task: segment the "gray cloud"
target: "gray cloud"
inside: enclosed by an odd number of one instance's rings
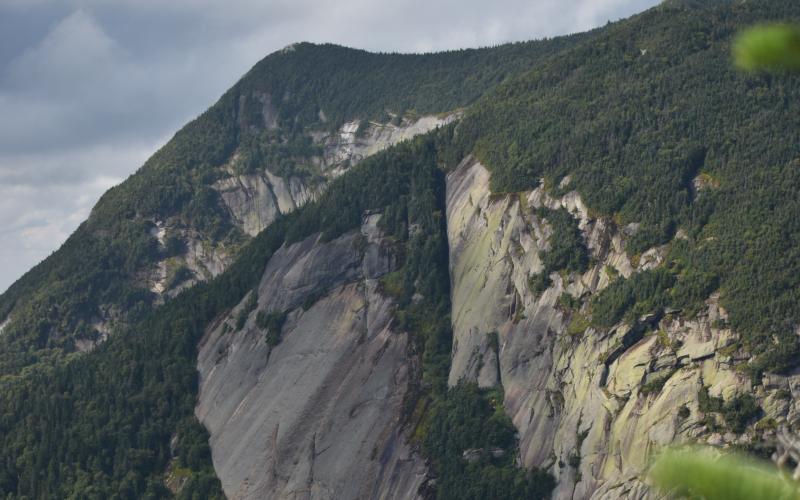
[[[330,42],[378,51],[418,52],[489,45],[582,31],[648,8],[659,0],[500,0],[493,2],[407,0],[391,2],[360,0],[325,2],[318,0],[169,0],[0,0],[0,236],[0,291],[59,246],[80,223],[103,192],[129,175],[181,125],[201,112],[263,56],[295,41]]]

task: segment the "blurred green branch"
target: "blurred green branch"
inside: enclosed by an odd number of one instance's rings
[[[786,72],[795,72],[800,71],[800,27],[789,24],[772,24],[752,27],[739,35],[734,42],[733,49],[736,66],[749,71]]]
[[[800,499],[800,490],[797,483],[790,479],[776,467],[769,463],[758,461],[736,454],[721,454],[713,448],[698,448],[687,448],[667,449],[660,454],[651,468],[649,476],[655,486],[666,494],[674,495],[680,498],[701,498],[707,500],[753,500],[760,499],[791,500]]]

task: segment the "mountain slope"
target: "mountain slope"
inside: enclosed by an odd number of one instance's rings
[[[458,128],[462,148],[476,155],[448,176],[448,227],[453,298],[454,352],[449,381],[472,380],[483,386],[503,385],[506,407],[520,433],[520,451],[524,464],[548,468],[558,479],[556,498],[643,496],[648,492],[642,481],[651,452],[676,441],[739,446],[768,458],[776,426],[797,424],[798,294],[796,241],[800,235],[797,219],[798,160],[796,116],[800,110],[797,78],[739,74],[730,65],[730,39],[741,27],[765,20],[800,20],[798,5],[787,2],[719,3],[690,4],[670,3],[609,27],[593,39],[498,87],[468,111]],[[572,215],[572,228],[559,213]]]
[[[633,257],[653,247],[674,241],[667,261],[677,280],[662,304],[692,310],[718,288],[723,306],[730,311],[730,326],[742,333],[749,352],[766,354],[754,368],[786,369],[798,350],[795,329],[800,323],[798,256],[791,243],[800,233],[797,219],[798,155],[796,145],[800,135],[794,119],[800,110],[800,96],[796,78],[737,74],[730,62],[730,39],[742,27],[762,21],[800,19],[800,8],[788,2],[766,1],[741,3],[713,2],[696,7],[666,4],[604,30],[602,34],[525,75],[503,85],[470,111],[459,131],[491,172],[493,191],[517,191],[535,188],[543,177],[550,186],[569,181],[569,185],[553,191],[578,190],[592,213],[613,216],[618,225],[638,224],[636,232],[628,238],[627,250]],[[628,311],[643,313],[623,297],[605,297],[614,303],[612,311],[594,320],[600,326],[611,326]],[[780,347],[768,349],[772,336],[781,339]]]
[[[364,157],[396,142],[446,123],[452,116],[433,116],[466,106],[498,82],[535,64],[545,56],[584,37],[580,35],[545,41],[511,44],[490,48],[424,55],[375,54],[331,45],[297,44],[265,58],[208,110],[182,129],[135,174],[103,196],[88,218],[58,251],[27,273],[0,296],[0,321],[4,326],[0,342],[0,376],[17,375],[23,367],[56,361],[64,352],[89,349],[106,339],[115,326],[140,318],[151,307],[197,281],[218,275],[235,257],[248,238],[271,223],[278,214],[290,211],[317,195],[330,180]]]
[[[0,493],[31,497],[154,497],[177,496],[289,496],[330,497],[539,498],[643,498],[650,494],[644,480],[649,454],[665,444],[687,440],[737,446],[767,455],[776,426],[800,424],[797,330],[797,150],[798,80],[736,73],[729,65],[729,42],[736,30],[762,20],[800,20],[796,3],[783,1],[670,2],[582,37],[438,55],[396,56],[301,44],[266,59],[125,184],[110,191],[70,242],[2,297],[3,312],[12,319],[3,336],[4,372],[0,397]],[[170,298],[149,296],[146,270],[193,253],[169,241],[170,231],[230,254],[215,277]],[[88,354],[62,355],[71,346],[53,341],[53,323],[69,335],[81,321],[90,326],[109,304],[104,317],[120,315],[118,332]],[[440,112],[456,122],[394,147],[377,137],[404,137],[442,122]],[[277,198],[281,191],[286,211],[248,202],[253,192]],[[349,481],[352,471],[326,454],[330,449],[368,472]]]

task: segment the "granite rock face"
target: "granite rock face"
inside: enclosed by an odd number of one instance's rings
[[[314,142],[321,147],[322,155],[311,159],[312,168],[318,174],[312,178],[295,176],[284,178],[273,174],[268,164],[257,173],[246,175],[236,175],[233,168],[229,168],[229,176],[218,181],[213,186],[220,194],[233,220],[246,234],[253,236],[265,228],[280,214],[292,211],[317,196],[329,181],[337,177],[362,160],[393,145],[451,122],[459,116],[455,113],[441,116],[424,116],[412,121],[406,120],[397,125],[390,124],[366,123],[362,126],[361,120],[344,123],[336,133],[311,132]]]
[[[298,177],[291,177],[287,179],[277,176],[265,169],[262,174],[233,176],[217,181],[213,187],[217,190],[228,209],[233,221],[248,235],[254,236],[269,225],[279,214],[291,212],[311,199],[315,196],[315,191],[311,189]]]
[[[471,157],[447,175],[446,200],[454,342],[449,384],[468,379],[484,387],[503,386],[505,408],[520,433],[519,464],[547,469],[558,481],[553,499],[652,498],[646,477],[651,455],[666,445],[692,441],[725,447],[768,438],[779,424],[800,421],[800,376],[767,376],[757,384],[734,366],[751,358],[727,323],[718,295],[709,296],[702,311],[689,317],[678,310],[661,310],[603,330],[590,326],[590,299],[615,280],[663,265],[668,245],[648,249],[632,262],[625,251],[625,240],[638,230],[636,223],[620,228],[612,220],[591,214],[576,191],[554,198],[542,187],[511,195],[491,195],[488,170]],[[199,348],[200,396],[195,412],[210,431],[214,465],[229,498],[416,498],[427,473],[424,460],[411,449],[401,429],[401,410],[414,360],[408,356],[406,334],[392,329],[392,300],[380,294],[379,278],[398,267],[393,245],[378,230],[379,215],[365,215],[361,230],[326,243],[315,237],[281,248],[271,258],[258,289],[258,307],[249,314],[242,330],[235,331],[235,318],[248,299],[209,328]],[[586,272],[552,272],[550,286],[541,293],[532,292],[528,279],[543,270],[539,252],[548,250],[552,229],[538,208],[565,209],[575,218],[591,258]],[[721,415],[703,412],[698,397],[702,388],[727,402],[743,394],[753,394],[764,415],[759,422],[750,421],[743,434],[729,432]],[[255,321],[258,311],[286,314],[278,345],[270,345]],[[475,459],[468,449],[464,460]]]
[[[397,125],[390,123],[363,122],[359,119],[344,124],[337,133],[327,135],[323,133],[314,134],[316,142],[324,146],[324,152],[320,162],[332,177],[338,176],[351,166],[356,164],[362,160],[393,145],[448,124],[459,118],[459,112],[440,115],[427,115],[413,120],[404,119]]]
[[[437,116],[423,116],[413,120],[403,120],[398,124],[361,123],[359,119],[346,123],[335,133],[310,132],[315,144],[320,147],[322,155],[311,158],[307,166],[315,175],[294,175],[283,177],[273,173],[271,165],[265,165],[253,173],[243,175],[237,174],[238,154],[234,154],[228,163],[221,168],[223,177],[210,186],[217,192],[232,223],[248,236],[254,236],[267,227],[280,215],[294,211],[323,192],[329,182],[362,160],[393,145],[452,122],[458,118],[458,112]],[[141,279],[151,291],[161,296],[173,297],[185,288],[218,275],[231,263],[237,249],[226,247],[224,242],[214,241],[185,225],[179,220],[155,220],[151,234],[162,248],[167,237],[178,238],[186,248],[182,254],[158,261]],[[257,96],[264,106],[264,121],[269,125],[274,118],[269,96]],[[183,267],[190,271],[185,280],[174,282],[175,271]]]
[[[9,315],[6,319],[1,322],[0,323],[0,333],[1,335],[3,331],[8,324],[10,324],[11,320],[11,316]]]
[[[754,393],[765,412],[778,423],[798,418],[793,400],[776,391],[795,391],[797,377],[774,377],[773,383],[753,387],[748,377],[732,365],[750,356],[738,347],[736,333],[724,327],[726,314],[713,295],[706,302],[708,308],[692,318],[683,318],[680,311],[655,312],[629,325],[621,323],[604,332],[588,326],[589,300],[617,275],[624,277],[662,264],[665,248],[651,248],[633,265],[624,252],[625,235],[636,227],[617,228],[611,220],[591,216],[575,191],[555,199],[541,187],[518,195],[489,196],[489,172],[476,160],[469,158],[447,176],[447,211],[452,290],[453,358],[449,380],[451,385],[464,378],[485,386],[503,385],[506,409],[520,433],[520,461],[526,466],[550,469],[559,482],[553,498],[644,498],[650,495],[645,479],[649,458],[661,446],[692,440],[725,446],[755,439],[764,431],[751,423],[744,435],[713,432],[706,424],[697,399],[702,386],[727,401],[741,393]],[[538,296],[529,289],[527,278],[542,271],[539,251],[548,248],[549,225],[537,216],[535,207],[566,208],[577,220],[593,262],[585,273],[551,274],[552,285]],[[563,293],[577,300],[580,307],[572,311],[559,303]]]
[[[227,496],[233,499],[259,498],[320,499],[415,498],[427,471],[423,460],[408,447],[400,423],[402,403],[408,387],[410,361],[406,351],[407,335],[392,328],[392,301],[380,294],[378,278],[397,267],[391,246],[383,240],[376,226],[380,215],[366,216],[361,233],[351,233],[324,244],[315,236],[277,251],[270,261],[258,288],[258,305],[240,331],[233,331],[234,318],[247,299],[229,316],[210,328],[201,343],[198,362],[201,389],[195,413],[210,432],[214,465]],[[258,311],[286,313],[280,343],[271,347],[254,320]]]

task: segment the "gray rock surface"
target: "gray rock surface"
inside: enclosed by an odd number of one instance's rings
[[[259,310],[288,312],[280,343],[271,349],[255,322],[255,310],[241,331],[232,331],[233,318],[242,305],[209,329],[201,343],[199,352],[200,392],[196,415],[210,431],[213,462],[227,496],[233,499],[260,498],[323,499],[415,498],[426,473],[425,462],[408,447],[400,423],[402,403],[408,387],[409,365],[406,334],[392,330],[392,301],[379,293],[377,278],[393,269],[396,260],[376,229],[379,216],[368,216],[360,234],[352,233],[323,244],[315,236],[277,251],[268,264],[259,287]]]
[[[714,295],[707,300],[707,309],[691,319],[681,317],[679,312],[643,317],[634,325],[619,324],[605,332],[588,327],[589,300],[617,275],[624,277],[662,264],[665,248],[650,248],[634,266],[624,251],[624,240],[634,227],[617,228],[613,221],[591,216],[576,191],[554,199],[541,187],[525,193],[503,196],[489,195],[489,172],[471,157],[447,175],[447,209],[454,339],[450,385],[462,379],[477,381],[482,386],[503,384],[506,409],[520,433],[520,463],[547,469],[559,480],[553,498],[643,498],[651,495],[645,480],[651,453],[668,444],[689,441],[707,442],[722,446],[745,442],[760,434],[753,422],[744,435],[709,433],[699,409],[698,392],[702,386],[727,401],[738,394],[754,391],[748,376],[733,367],[737,360],[747,360],[747,355],[736,350],[737,333],[719,326],[727,316]],[[567,209],[576,218],[593,261],[586,273],[551,274],[552,285],[538,296],[528,288],[528,278],[542,270],[538,251],[548,248],[549,225],[535,214],[538,206]],[[776,392],[788,384],[794,396],[800,389],[800,375],[783,380],[770,380],[770,389],[756,391],[757,400],[777,423],[797,421],[799,413],[794,400]],[[499,371],[491,363],[489,333],[497,331]],[[559,297],[565,293],[580,301],[578,310],[569,310],[559,304]],[[684,405],[689,411],[688,417],[678,415]]]
[[[417,135],[425,133],[452,122],[461,115],[457,112],[440,115],[427,115],[413,120],[405,119],[399,124],[369,122],[362,127],[363,131],[359,135],[358,131],[362,120],[355,120],[344,124],[337,133],[328,135],[322,134],[317,134],[316,141],[324,146],[324,152],[322,162],[326,169],[334,177],[344,172],[348,167],[356,164],[363,159],[402,141],[410,139]]]
[[[248,235],[254,236],[269,225],[279,214],[291,212],[315,196],[315,191],[307,187],[303,181],[295,176],[285,179],[277,176],[266,170],[257,175],[245,175],[233,176],[217,181],[213,187],[219,192],[235,223]]]
[[[236,155],[227,167],[229,176],[216,182],[213,187],[219,192],[235,223],[247,234],[253,236],[268,226],[279,214],[292,211],[314,198],[324,189],[325,184],[362,160],[393,145],[451,122],[459,116],[455,113],[441,116],[424,116],[412,121],[405,121],[399,125],[370,123],[357,136],[360,120],[345,123],[336,133],[330,134],[319,132],[312,133],[316,143],[324,148],[322,157],[311,159],[319,171],[319,176],[311,182],[300,177],[282,178],[272,173],[268,164],[257,173],[248,175],[235,175]]]
[[[255,173],[240,176],[236,172],[240,156],[236,152],[222,169],[223,177],[211,186],[219,193],[232,222],[247,235],[254,236],[267,227],[280,215],[293,211],[319,195],[329,182],[360,161],[395,144],[449,123],[458,118],[458,112],[434,116],[425,116],[412,120],[403,120],[399,125],[369,123],[357,134],[361,122],[357,120],[344,124],[336,133],[310,132],[314,140],[322,149],[323,155],[311,159],[311,169],[317,173],[311,176],[291,176],[286,178],[273,174],[270,165],[265,165]],[[173,297],[185,288],[218,275],[230,264],[237,248],[227,248],[223,242],[212,241],[191,228],[186,228],[181,221],[177,220],[155,221],[151,234],[162,248],[167,236],[177,237],[185,244],[186,250],[184,254],[159,261],[150,269],[145,272],[142,280],[153,293]],[[262,105],[264,121],[268,128],[275,125],[275,111],[270,95],[255,95]],[[180,266],[186,266],[192,273],[192,277],[178,284],[170,283],[170,275]]]

